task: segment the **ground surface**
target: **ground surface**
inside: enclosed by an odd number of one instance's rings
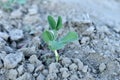
[[[0,80],[120,80],[120,7],[120,0],[64,0],[30,0],[24,5],[13,5],[11,11],[4,11],[0,6]],[[64,28],[60,31],[60,35],[64,35],[69,31],[76,31],[79,36],[79,40],[70,44],[66,45],[64,49],[59,50],[59,53],[61,56],[59,63],[56,63],[53,52],[50,51],[44,43],[41,38],[41,34],[44,30],[48,28],[47,17],[49,15],[53,15],[56,19],[59,15],[63,17]]]

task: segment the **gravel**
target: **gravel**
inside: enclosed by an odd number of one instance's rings
[[[18,73],[15,69],[10,69],[12,70],[9,70],[8,74],[8,78],[12,80],[16,80]]]
[[[6,11],[0,6],[0,80],[120,80],[120,58],[119,60],[120,54],[120,22],[119,15],[120,11],[119,8],[120,2],[117,0],[109,0],[111,1],[106,0],[102,1],[96,0],[74,0],[76,1],[71,0],[67,1],[68,0],[43,0],[45,1],[37,0],[30,0],[24,5],[13,5],[10,12]],[[60,61],[55,63],[55,58],[53,52],[49,50],[47,46],[43,41],[41,35],[43,31],[49,27],[47,21],[47,16],[52,14],[57,20],[57,16],[62,16],[64,26],[59,35],[60,37],[69,31],[77,31],[79,38],[76,42],[71,43],[67,45],[62,49],[58,50],[60,57]]]
[[[103,63],[102,62],[99,66],[99,71],[102,72],[106,69],[106,65]]]
[[[10,69],[11,68],[15,68],[18,64],[19,63],[21,62],[24,56],[23,53],[19,52],[15,54],[11,54],[13,53],[6,55],[6,56],[3,61],[4,63],[4,67]]]
[[[24,31],[17,29],[13,29],[15,30],[11,30],[9,33],[11,40],[15,41],[14,40],[16,41],[22,39],[24,37],[23,32]]]

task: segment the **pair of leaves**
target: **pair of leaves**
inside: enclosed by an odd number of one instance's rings
[[[49,32],[50,31],[45,31],[44,33],[43,31],[42,37],[45,42],[48,43],[49,48],[52,50],[58,50],[62,48],[68,43],[78,39],[78,36],[76,32],[70,32],[58,41],[55,41],[55,37],[54,37],[53,33]]]
[[[58,18],[57,23],[56,22],[52,16],[48,16],[48,20],[50,27],[52,30],[56,30],[56,31],[63,27],[62,23],[62,19],[60,15]]]

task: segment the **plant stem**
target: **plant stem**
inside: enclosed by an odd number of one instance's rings
[[[59,55],[57,51],[58,50],[54,50],[56,61],[57,63],[59,60]]]

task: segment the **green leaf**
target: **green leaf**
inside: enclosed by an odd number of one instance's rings
[[[42,34],[42,36],[43,40],[47,43],[50,41],[54,40],[54,34],[52,32],[48,31],[44,31]]]
[[[78,36],[76,32],[70,32],[61,39],[59,40],[63,43],[66,44],[73,41],[78,39]]]
[[[63,27],[62,23],[62,19],[60,15],[58,18],[56,29],[57,30],[58,30]]]
[[[49,44],[49,49],[53,51],[56,50],[58,50],[64,47],[66,45],[61,42],[55,41],[50,41]]]
[[[52,16],[48,16],[48,21],[51,28],[51,29],[56,30],[56,22]]]
[[[16,2],[20,4],[25,4],[26,2],[26,0],[17,0]]]

